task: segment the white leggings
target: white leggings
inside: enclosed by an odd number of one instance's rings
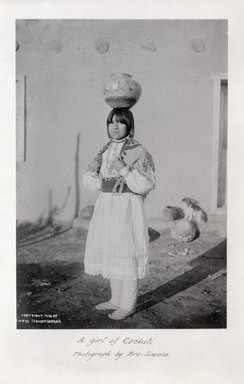
[[[114,279],[110,279],[111,289],[111,298],[110,302],[116,306],[117,306],[127,311],[131,311],[135,308],[138,294],[138,279],[128,279],[122,280]]]

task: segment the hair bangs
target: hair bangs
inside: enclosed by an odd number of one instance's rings
[[[134,137],[134,120],[132,112],[128,109],[124,108],[115,108],[113,109],[112,109],[107,118],[107,127],[112,123],[114,116],[116,117],[116,121],[126,125],[128,129],[128,133],[130,137]],[[108,137],[109,135],[109,130],[108,132]]]

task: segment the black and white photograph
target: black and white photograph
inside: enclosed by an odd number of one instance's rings
[[[142,0],[60,0],[36,1],[0,0],[0,94],[1,100],[0,159],[0,243],[1,247],[0,382],[6,384],[126,384],[240,384],[244,382],[243,355],[243,270],[244,264],[243,201],[244,83],[244,3],[240,0]]]
[[[118,19],[17,19],[16,24],[16,269],[17,291],[16,295],[17,329],[175,329],[226,328],[227,190],[228,52],[228,20],[218,19],[181,20],[149,19],[140,20]]]

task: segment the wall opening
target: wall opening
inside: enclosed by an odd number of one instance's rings
[[[226,196],[227,184],[226,180],[227,172],[227,113],[228,91],[228,84],[227,80],[222,80],[220,87],[220,122],[219,137],[218,160],[218,191],[217,204],[217,208],[226,208]]]
[[[227,197],[227,137],[228,115],[228,80],[226,74],[214,74],[210,76],[213,80],[213,148],[212,153],[213,157],[212,168],[212,192],[211,213],[226,213]]]

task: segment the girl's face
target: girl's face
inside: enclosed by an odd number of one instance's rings
[[[109,125],[109,134],[111,138],[118,140],[122,139],[127,136],[128,132],[127,125],[118,121],[118,119],[115,114],[112,119],[112,121]]]

